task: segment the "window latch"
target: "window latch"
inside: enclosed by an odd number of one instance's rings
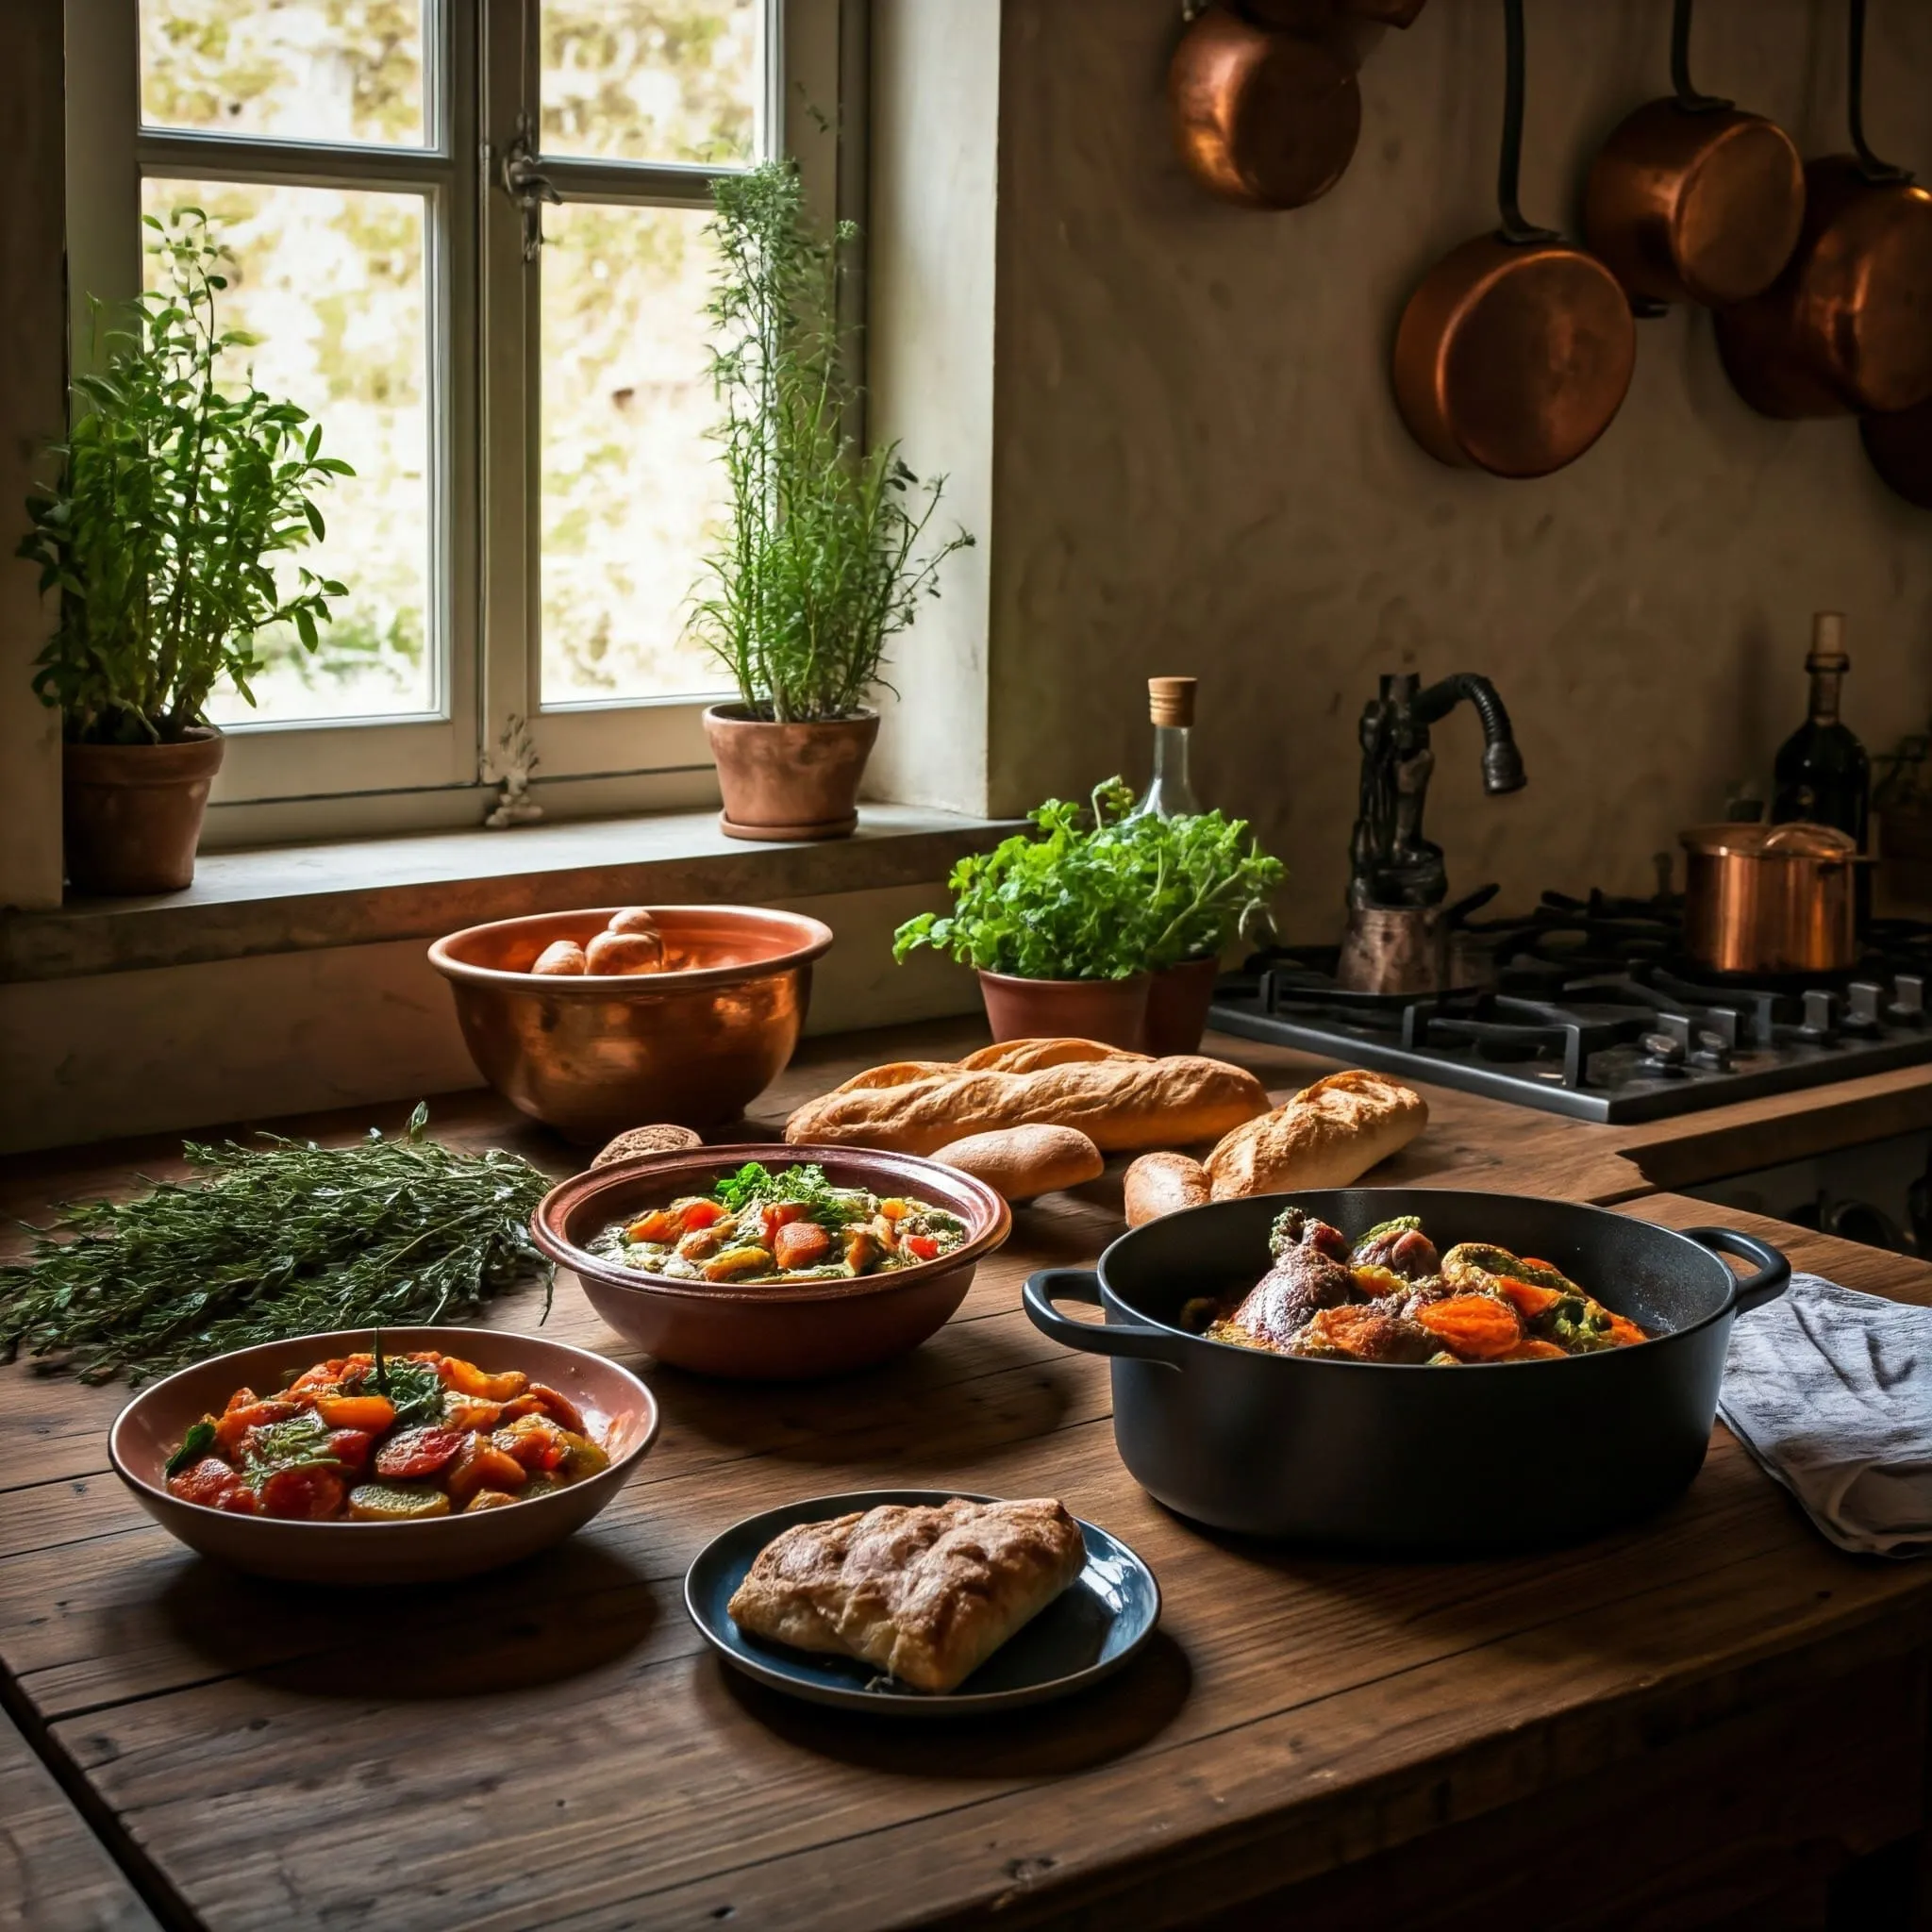
[[[502,186],[520,212],[523,229],[522,258],[526,263],[534,262],[543,242],[541,210],[544,204],[561,206],[563,197],[539,167],[527,115],[520,116],[514,135],[504,150],[500,173]]]

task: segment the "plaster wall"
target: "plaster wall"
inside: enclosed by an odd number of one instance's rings
[[[1174,0],[1005,0],[1001,57],[991,665],[991,809],[1003,814],[1146,760],[1145,675],[1188,671],[1202,677],[1197,782],[1205,798],[1253,817],[1291,868],[1287,924],[1301,938],[1334,933],[1356,791],[1355,720],[1381,671],[1481,671],[1494,677],[1515,719],[1531,783],[1511,799],[1480,798],[1474,720],[1465,712],[1441,727],[1429,829],[1447,848],[1454,890],[1494,878],[1518,901],[1547,886],[1650,890],[1652,856],[1721,806],[1727,779],[1759,774],[1804,711],[1804,658],[1813,608],[1849,614],[1848,722],[1877,749],[1932,712],[1932,517],[1891,496],[1867,469],[1852,422],[1776,423],[1755,416],[1730,391],[1703,312],[1641,324],[1639,370],[1625,408],[1597,448],[1556,477],[1512,483],[1439,466],[1408,439],[1388,391],[1389,347],[1407,291],[1448,248],[1491,225],[1502,86],[1502,10],[1490,0],[1432,0],[1408,32],[1370,30],[1361,140],[1350,172],[1325,199],[1293,213],[1236,209],[1198,189],[1174,158],[1162,87],[1180,21]],[[1579,231],[1576,204],[1590,156],[1624,112],[1665,90],[1670,0],[1530,0],[1524,197],[1530,218]],[[1784,123],[1807,155],[1843,148],[1843,6],[1805,0],[1705,0],[1696,12],[1697,80]],[[1867,128],[1887,157],[1932,174],[1932,6],[1872,0]]]

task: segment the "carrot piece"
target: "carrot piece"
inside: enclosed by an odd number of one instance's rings
[[[511,1370],[493,1374],[486,1373],[474,1364],[459,1358],[443,1357],[438,1362],[440,1375],[445,1386],[462,1394],[501,1402],[508,1401],[524,1392],[528,1385],[528,1376],[520,1371]]]
[[[793,1201],[768,1204],[761,1211],[759,1219],[761,1237],[758,1244],[772,1248],[780,1228],[804,1222],[809,1213],[808,1204]]]
[[[1561,1273],[1552,1263],[1535,1257],[1520,1257],[1519,1260],[1523,1266],[1543,1269],[1553,1273]]]
[[[1474,1359],[1497,1359],[1508,1354],[1522,1341],[1522,1328],[1515,1314],[1507,1303],[1489,1295],[1474,1293],[1451,1297],[1421,1307],[1413,1317],[1457,1355]]]
[[[672,1244],[683,1231],[681,1221],[667,1209],[659,1208],[648,1212],[629,1224],[625,1230],[625,1236],[630,1241],[661,1244]]]
[[[683,1228],[688,1232],[708,1227],[725,1217],[726,1210],[720,1203],[702,1198],[687,1203],[679,1212]]]
[[[504,1491],[522,1488],[528,1476],[523,1464],[500,1449],[482,1434],[472,1434],[442,1479],[456,1509],[463,1509],[479,1491],[489,1490]]]
[[[1543,1287],[1514,1276],[1500,1276],[1497,1287],[1523,1320],[1529,1321],[1546,1313],[1563,1299],[1561,1291]]]
[[[1525,1339],[1499,1359],[1509,1361],[1558,1358],[1567,1358],[1567,1352],[1556,1343],[1537,1339]]]
[[[1611,1313],[1610,1318],[1611,1326],[1610,1333],[1615,1342],[1620,1345],[1632,1345],[1651,1339],[1640,1325],[1622,1316]]]
[[[380,1434],[395,1422],[396,1410],[390,1399],[378,1393],[352,1395],[317,1394],[314,1406],[321,1420],[327,1427],[366,1431],[372,1435]]]
[[[300,1412],[300,1404],[279,1399],[263,1399],[240,1407],[231,1407],[216,1422],[216,1437],[220,1447],[230,1456],[237,1453],[243,1440],[252,1429],[293,1417]]]
[[[798,1221],[787,1224],[778,1231],[774,1252],[778,1267],[789,1270],[815,1266],[828,1255],[832,1246],[832,1236],[826,1228],[816,1223]]]

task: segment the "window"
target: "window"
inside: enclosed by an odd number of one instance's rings
[[[229,357],[321,421],[326,449],[355,466],[323,499],[326,538],[296,559],[349,586],[312,655],[292,636],[264,638],[257,709],[229,693],[214,709],[231,741],[209,826],[215,842],[476,820],[482,763],[523,720],[551,796],[580,810],[693,803],[710,794],[700,712],[724,684],[718,667],[683,640],[684,615],[718,497],[707,368],[709,179],[785,148],[797,154],[827,219],[854,191],[836,127],[853,116],[858,0],[69,0],[70,282],[111,301],[143,275],[141,216],[202,208],[235,258],[224,320],[258,340]],[[75,357],[89,355],[85,311],[75,303]]]

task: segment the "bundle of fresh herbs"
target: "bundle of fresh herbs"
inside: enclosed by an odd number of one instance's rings
[[[1035,979],[1120,979],[1217,953],[1240,933],[1258,931],[1266,924],[1268,899],[1286,874],[1279,861],[1262,854],[1247,823],[1213,811],[1173,818],[1131,814],[1134,794],[1116,777],[1096,788],[1087,807],[1050,799],[1029,815],[1038,831],[1008,839],[991,854],[959,860],[948,881],[956,902],[951,914],[922,914],[897,929],[895,958],[926,944],[977,969]]]
[[[428,1137],[426,1107],[417,1107],[404,1137],[333,1148],[265,1135],[262,1149],[186,1143],[186,1157],[207,1179],[165,1184],[128,1203],[92,1201],[65,1206],[50,1227],[34,1230],[30,1259],[0,1266],[0,1358],[55,1355],[90,1383],[125,1373],[133,1384],[221,1353],[287,1337],[348,1328],[421,1324],[480,1309],[491,1296],[542,1267],[525,1228],[549,1182],[538,1168],[500,1150],[464,1154]]]

